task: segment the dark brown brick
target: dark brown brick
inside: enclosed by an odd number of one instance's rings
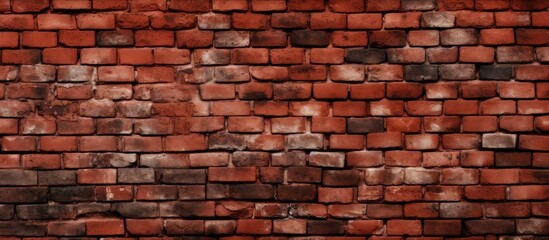
[[[311,201],[316,199],[317,191],[315,185],[279,185],[276,190],[277,194],[277,200],[284,202],[288,201],[290,202]]]
[[[295,47],[300,47],[298,46],[307,47],[323,47],[327,46],[330,42],[330,35],[328,32],[320,31],[297,30],[296,30],[290,34],[291,45]]]
[[[347,131],[350,133],[364,133],[379,132],[383,132],[384,130],[384,120],[381,118],[351,118],[347,119]]]
[[[0,192],[3,192],[0,195],[0,203],[40,203],[48,201],[48,187],[4,187],[0,188]]]

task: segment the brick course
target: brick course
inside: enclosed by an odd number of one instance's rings
[[[18,239],[177,237],[204,237],[232,239],[422,239],[546,239],[549,230],[549,0],[0,0],[0,236]]]

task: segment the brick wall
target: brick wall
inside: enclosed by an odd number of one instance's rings
[[[275,239],[424,239],[546,239],[549,234],[549,22],[549,0],[165,0],[0,0],[0,236],[87,239],[99,237],[221,237]]]

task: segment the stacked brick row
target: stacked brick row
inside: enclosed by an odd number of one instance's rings
[[[547,0],[0,0],[0,236],[17,238],[44,237],[51,239],[135,238],[312,239],[545,239],[549,234],[549,6]]]

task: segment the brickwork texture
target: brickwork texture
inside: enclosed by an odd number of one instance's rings
[[[0,0],[0,235],[8,239],[84,239],[296,239],[300,240],[395,239],[548,240],[549,230],[549,0]]]

